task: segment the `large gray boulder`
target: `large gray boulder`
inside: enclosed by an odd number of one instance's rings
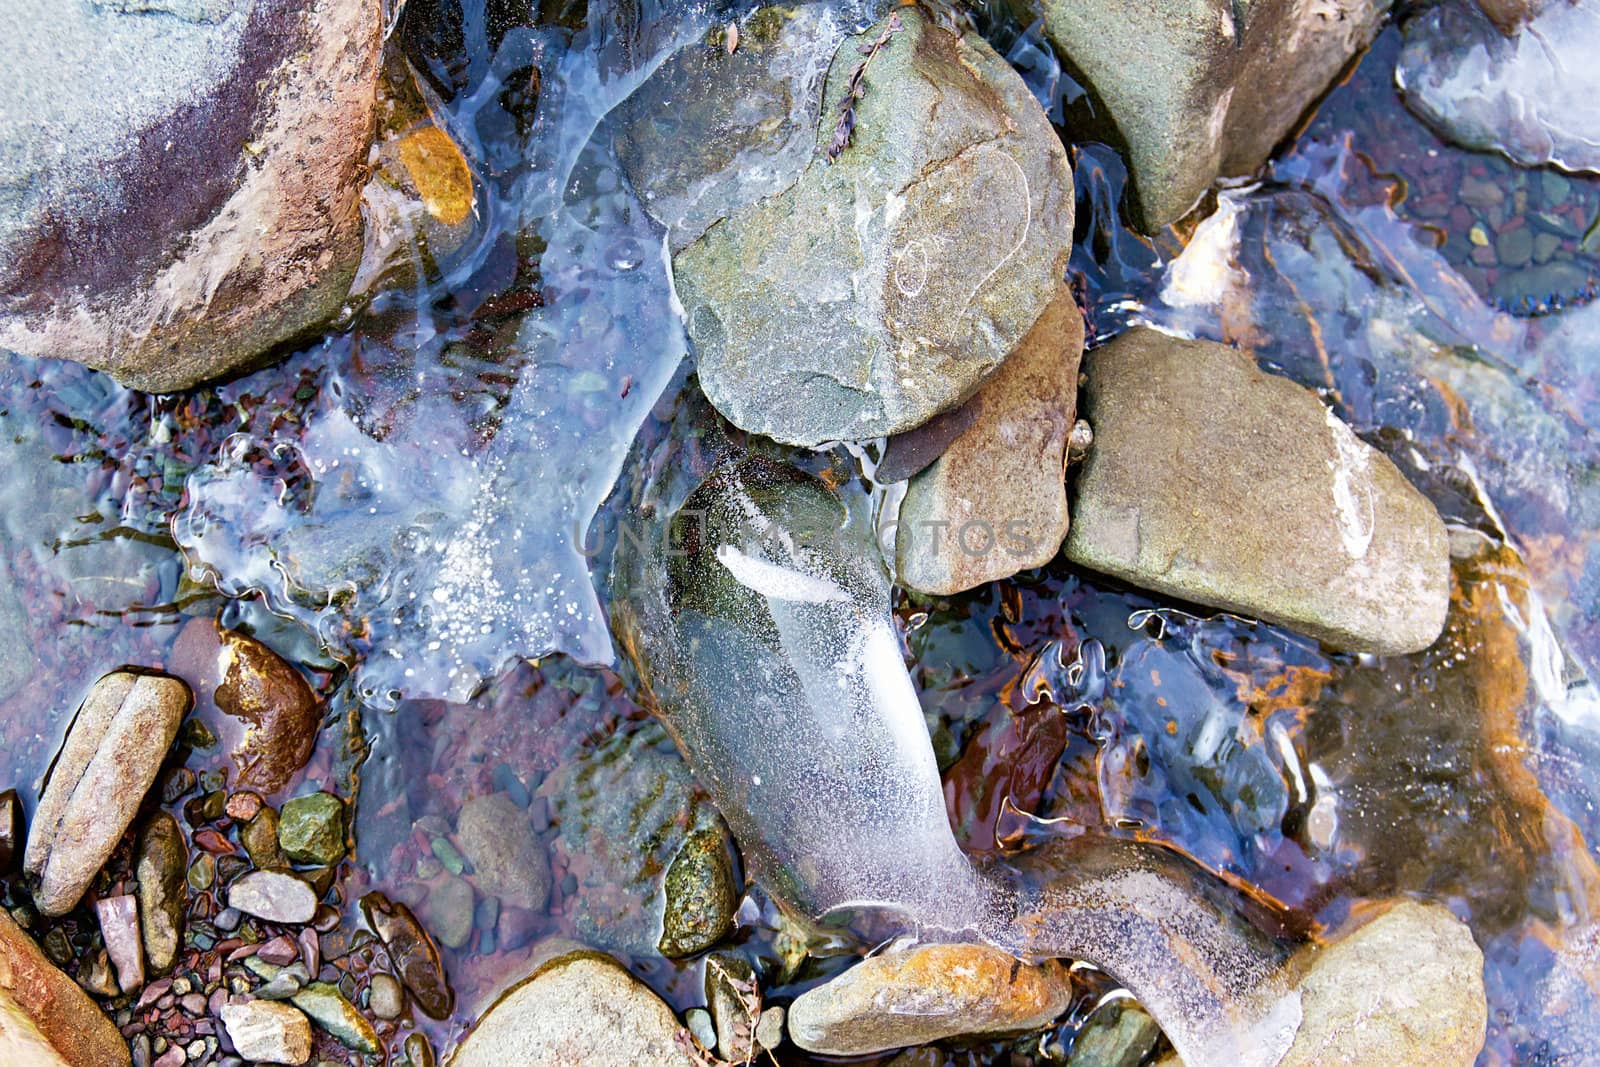
[[[271,347],[324,323],[344,302],[361,254],[360,180],[373,125],[381,27],[380,5],[374,0],[89,0],[68,4],[18,0],[5,11],[9,39],[7,76],[0,80],[0,348],[82,361],[140,389],[175,390],[255,365]]]
[[[1045,0],[1044,29],[1068,69],[1083,77],[1114,128],[1108,132],[1125,147],[1138,203],[1140,226],[1150,233],[1184,216],[1218,176],[1247,175],[1257,170],[1346,65],[1374,37],[1388,9],[1389,0],[1260,0],[1239,4],[1226,0],[1155,0],[1134,5],[1118,0]]]
[[[904,431],[965,400],[1018,344],[1057,293],[1071,248],[1073,200],[1070,173],[1060,140],[1019,76],[980,38],[939,29],[914,8],[901,8],[890,18],[841,44],[827,73],[811,159],[794,184],[722,219],[674,258],[674,279],[698,357],[700,383],[716,408],[739,426],[793,445],[872,437]],[[850,144],[830,164],[829,150],[854,71],[866,61]],[[870,58],[861,49],[885,39]]]
[[[1094,444],[1076,482],[1072,525],[1063,550],[1073,562],[1163,594],[1288,626],[1340,649],[1388,654],[1416,651],[1433,643],[1442,630],[1449,601],[1449,556],[1445,526],[1433,507],[1387,458],[1363,442],[1308,389],[1259,369],[1251,358],[1224,345],[1179,339],[1140,327],[1087,355],[1083,413],[1094,428]]]

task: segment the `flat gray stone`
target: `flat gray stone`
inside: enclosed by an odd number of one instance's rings
[[[518,806],[505,792],[472,798],[464,804],[457,818],[457,834],[463,852],[474,868],[474,877],[480,892],[499,898],[503,904],[531,910],[543,909],[550,890],[551,872],[544,846],[534,833],[526,810]]]
[[[1246,175],[1257,170],[1348,63],[1374,37],[1388,11],[1389,0],[1255,0],[1237,5],[1229,0],[1153,0],[1135,5],[1118,0],[1045,0],[1044,30],[1068,68],[1083,76],[1114,129],[1105,132],[1124,144],[1139,204],[1141,227],[1150,233],[1185,216],[1217,176]]]
[[[1094,444],[1077,478],[1065,555],[1078,564],[1156,592],[1294,628],[1339,649],[1386,654],[1414,652],[1432,644],[1442,630],[1449,600],[1449,561],[1446,528],[1433,507],[1387,458],[1364,443],[1308,389],[1258,369],[1251,358],[1224,345],[1175,338],[1140,327],[1087,355],[1084,415],[1094,428]]]
[[[566,1067],[579,1063],[595,1067],[698,1067],[679,1036],[688,1037],[669,1008],[651,991],[610,958],[591,952],[578,952],[553,959],[503,995],[478,1021],[451,1057],[450,1067]]]
[[[1058,551],[1070,525],[1064,473],[1068,436],[1075,420],[1078,371],[1083,345],[1083,322],[1070,291],[1063,284],[1057,297],[1004,365],[962,409],[971,412],[971,422],[931,466],[911,479],[900,507],[895,537],[898,584],[916,591],[938,595],[954,594],[1047,563]]]
[[[309,923],[315,915],[317,902],[315,892],[304,881],[290,874],[274,871],[254,871],[241,876],[227,888],[227,905],[240,911],[271,922],[290,924]]]
[[[914,8],[899,8],[902,27],[871,60],[856,107],[853,141],[832,164],[825,158],[851,74],[864,58],[860,49],[884,33],[885,22],[841,44],[828,71],[813,157],[794,185],[728,216],[674,258],[674,281],[697,352],[700,382],[712,404],[736,425],[787,443],[808,446],[835,439],[863,439],[907,430],[966,400],[1013,350],[1057,293],[1070,251],[1073,221],[1072,181],[1060,139],[1018,75],[977,35],[956,36],[931,24]]]

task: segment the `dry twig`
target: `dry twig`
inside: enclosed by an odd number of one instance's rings
[[[900,18],[898,12],[891,15],[882,32],[874,41],[859,50],[865,58],[854,69],[847,84],[846,93],[837,104],[840,114],[833,136],[826,150],[826,158],[830,164],[836,161],[846,148],[850,145],[856,122],[855,104],[865,96],[865,74],[873,58],[887,46],[892,36],[902,28]]]

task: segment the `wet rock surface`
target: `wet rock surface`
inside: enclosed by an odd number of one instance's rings
[[[1118,1002],[1101,1007],[1087,1020],[1074,1041],[1067,1067],[1138,1067],[1149,1058],[1161,1036],[1160,1029],[1151,1017],[1131,1002]]]
[[[1102,132],[1125,144],[1145,230],[1152,233],[1186,215],[1216,178],[1254,173],[1349,62],[1375,36],[1389,7],[1388,0],[1340,0],[1317,6],[1278,0],[1236,7],[1220,0],[1192,3],[1164,0],[1134,9],[1118,3],[1047,0],[1044,17],[1045,31],[1068,67],[1082,74],[1113,128]]]
[[[611,959],[589,951],[558,956],[511,989],[484,1014],[450,1059],[451,1067],[501,1067],[508,1062],[531,1067],[559,1067],[579,1063],[613,1067],[649,1064],[665,1067],[697,1067],[678,1035],[687,1036],[668,1007],[646,987]]]
[[[278,842],[285,857],[296,863],[325,866],[337,863],[344,857],[346,850],[345,813],[343,800],[329,793],[319,792],[287,801],[279,811]]]
[[[1128,332],[1087,357],[1084,414],[1095,430],[1095,444],[1075,482],[1074,521],[1063,550],[1069,560],[1141,587],[1289,626],[1344,650],[1392,653],[1420,650],[1439,637],[1448,603],[1449,558],[1444,526],[1433,506],[1412,487],[1392,462],[1360,440],[1307,389],[1259,370],[1248,356],[1214,343],[1186,341],[1143,328]]]
[[[140,388],[174,390],[255,365],[275,345],[326,321],[345,299],[361,250],[359,170],[372,132],[381,20],[373,5],[335,0],[246,0],[62,7],[29,0],[11,11],[19,42],[0,110],[0,345],[23,353],[81,360]],[[175,170],[187,176],[181,184],[166,179]]]
[[[1072,234],[1072,184],[1060,142],[1019,78],[979,37],[952,35],[913,9],[895,14],[897,31],[882,23],[842,44],[830,67],[822,99],[840,101],[866,46],[888,33],[863,77],[864,95],[854,103],[852,143],[830,164],[824,155],[839,114],[824,108],[813,157],[793,186],[731,215],[673,258],[674,281],[698,355],[700,382],[711,402],[736,425],[794,445],[870,437],[907,430],[966,399],[1015,347],[1057,292]]]
[[[1070,521],[1064,476],[1068,436],[1075,421],[1079,363],[1083,345],[1083,322],[1070,292],[1064,287],[1011,356],[961,411],[969,426],[950,443],[932,465],[911,479],[900,507],[895,534],[896,578],[907,589],[932,594],[954,594],[1046,563],[1058,552]]]
[[[244,726],[243,734],[229,746],[239,771],[238,786],[271,793],[283,788],[308,760],[316,744],[321,710],[317,697],[297,670],[265,645],[245,635],[230,631],[222,634],[216,665],[218,681],[214,698],[218,709]]]
[[[34,816],[25,857],[26,870],[41,880],[34,902],[47,915],[62,915],[76,905],[136,815],[193,700],[187,687],[176,679],[160,675],[117,672],[97,680],[72,723]]]
[[[551,886],[551,871],[544,847],[533,831],[527,811],[502,792],[471,799],[462,808],[457,818],[457,834],[465,857],[471,862],[477,887],[483,893],[500,899],[502,904],[532,910],[544,908]]]
[[[0,1031],[9,1036],[16,1024],[31,1028],[68,1067],[130,1067],[129,1049],[116,1028],[80,988],[47,959],[32,939],[7,915],[0,913],[0,1006],[0,1016],[7,1024]]]
[[[560,865],[576,882],[574,925],[578,937],[614,952],[651,953],[669,947],[688,953],[704,950],[730,926],[735,905],[724,870],[727,860],[714,858],[729,849],[720,819],[656,724],[617,732],[585,758],[557,769],[539,790],[552,801],[558,833],[553,847]],[[668,874],[676,868],[680,871],[669,903]],[[676,867],[685,849],[692,849],[685,868]],[[691,856],[701,855],[711,862],[700,863]]]
[[[437,946],[404,904],[392,902],[379,893],[370,893],[361,900],[362,914],[388,950],[398,977],[411,992],[424,1012],[437,1019],[447,1018],[453,1006],[454,994],[448,983]]]
[[[668,229],[671,252],[677,252],[700,236],[709,225],[766,196],[780,193],[798,178],[815,153],[819,116],[825,112],[821,84],[845,31],[844,14],[824,4],[763,7],[692,42],[670,55],[643,86],[621,103],[615,148],[647,211]],[[730,49],[730,31],[738,36]]]
[[[1025,1031],[1044,1027],[1065,1011],[1072,999],[1072,986],[1065,965],[1055,961],[1033,968],[996,949],[971,945],[930,945],[868,958],[830,982],[802,994],[788,1010],[788,1027],[791,1040],[808,1051],[837,1055],[855,1055],[932,1042],[951,1036]]]
[[[151,972],[156,975],[164,974],[171,968],[181,943],[185,912],[187,907],[186,874],[189,864],[188,849],[176,819],[163,811],[149,817],[140,833],[135,871],[138,881],[139,912],[145,951]]]

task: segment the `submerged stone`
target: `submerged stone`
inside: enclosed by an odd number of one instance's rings
[[[1074,1041],[1067,1067],[1138,1067],[1150,1056],[1161,1036],[1160,1028],[1149,1015],[1135,1005],[1127,1002],[1116,1002],[1096,1010],[1084,1024]]]
[[[411,992],[424,1012],[437,1019],[447,1018],[454,1005],[454,994],[448,982],[437,946],[404,904],[391,901],[379,892],[365,894],[360,903],[361,911],[368,924],[384,943],[399,978]]]
[[[1046,563],[1058,552],[1070,522],[1064,476],[1068,438],[1075,421],[1079,363],[1083,345],[1083,321],[1070,291],[1065,286],[999,371],[963,407],[971,423],[928,468],[911,479],[900,507],[895,530],[896,579],[905,588],[936,595],[954,594]]]
[[[540,794],[551,800],[557,831],[553,854],[578,885],[566,901],[577,935],[594,945],[631,954],[685,954],[709,948],[729,927],[737,901],[731,890],[731,871],[720,871],[716,856],[729,850],[726,833],[712,806],[656,724],[620,731],[581,758],[558,767],[541,785]]]
[[[668,230],[670,250],[676,253],[702,235],[708,226],[767,195],[780,193],[798,178],[815,153],[819,115],[824,111],[821,84],[844,33],[847,14],[825,3],[764,6],[737,21],[737,46],[729,50],[726,27],[693,41],[669,56],[643,85],[617,108],[616,154],[647,211]]]
[[[1186,215],[1217,177],[1249,175],[1259,168],[1354,56],[1371,42],[1388,11],[1390,0],[1334,0],[1322,6],[1279,0],[1236,5],[1223,0],[1162,0],[1133,7],[1115,0],[1046,0],[1043,28],[1065,62],[1085,78],[1112,129],[1104,131],[1125,146],[1144,231],[1152,233]]]
[[[1085,416],[1094,428],[1095,444],[1076,480],[1073,523],[1063,551],[1075,563],[1157,592],[1290,627],[1344,650],[1389,654],[1418,651],[1432,643],[1442,630],[1449,597],[1449,554],[1444,524],[1433,507],[1389,460],[1356,437],[1313,393],[1286,379],[1260,371],[1247,355],[1215,343],[1184,340],[1137,327],[1086,358]]]
[[[952,1036],[1023,1032],[1045,1027],[1068,1008],[1073,998],[1073,985],[1066,965],[1055,960],[1029,967],[1003,951],[976,945],[927,945],[868,958],[836,978],[799,996],[788,1011],[788,1029],[792,1041],[807,1051],[835,1055],[858,1055],[931,1042]]]
[[[550,891],[551,871],[543,845],[533,831],[528,812],[505,793],[495,793],[466,801],[457,818],[457,835],[466,857],[472,864],[477,885],[482,892],[501,900],[503,904],[530,910],[543,909]]]
[[[673,258],[674,281],[698,355],[699,380],[709,400],[736,425],[794,445],[867,438],[907,430],[966,399],[1014,349],[1057,293],[1071,248],[1073,204],[1071,178],[1059,138],[1017,74],[976,34],[955,35],[932,24],[916,7],[903,9],[840,46],[829,69],[812,159],[792,186],[730,215]],[[863,49],[879,40],[849,114],[854,124],[850,144],[830,163],[826,151]]]

